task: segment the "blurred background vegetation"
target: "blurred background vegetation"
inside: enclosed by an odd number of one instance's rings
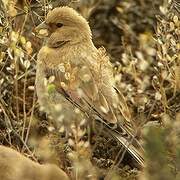
[[[42,162],[52,162],[57,164],[69,174],[73,179],[97,179],[97,177],[104,179],[145,179],[165,180],[180,179],[180,73],[180,2],[177,0],[106,0],[39,0],[1,0],[0,3],[0,143],[8,146],[12,146],[32,159]],[[130,162],[116,163],[116,157],[117,153],[120,149],[114,140],[100,135],[96,137],[90,142],[91,146],[88,145],[88,139],[85,132],[81,132],[80,139],[84,141],[74,142],[74,139],[68,139],[64,136],[60,136],[38,105],[34,85],[36,66],[36,56],[42,44],[42,40],[36,37],[34,29],[38,24],[44,20],[49,10],[55,7],[66,5],[74,8],[78,11],[88,20],[93,33],[93,41],[96,47],[104,46],[107,50],[114,68],[114,74],[117,86],[123,94],[127,103],[134,127],[138,129],[138,137],[144,146],[145,150],[146,167],[141,171],[131,166]],[[72,146],[79,146],[80,152],[72,151],[72,147]],[[76,153],[81,153],[85,158],[79,158]],[[79,173],[79,178],[74,174]]]

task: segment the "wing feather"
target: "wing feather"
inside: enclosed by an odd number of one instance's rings
[[[97,82],[95,78],[96,74],[97,73],[93,74],[92,73],[91,69],[83,64],[79,64],[78,67],[78,71],[75,72],[71,71],[66,72],[66,67],[64,72],[61,71],[58,66],[57,66],[53,68],[46,68],[45,70],[46,78],[50,78],[48,77],[53,76],[55,77],[53,83],[55,86],[56,91],[62,93],[62,88],[70,98],[75,102],[85,109],[91,111],[92,113],[92,106],[100,116],[108,122],[114,123],[118,122],[112,108],[109,104],[110,103],[106,97],[103,93],[103,91],[99,90],[99,82]],[[73,64],[71,64],[71,70],[77,67]],[[67,79],[66,74],[70,74],[69,75]]]

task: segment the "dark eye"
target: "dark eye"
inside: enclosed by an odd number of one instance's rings
[[[58,23],[55,25],[59,28],[63,26],[63,24],[62,23]]]

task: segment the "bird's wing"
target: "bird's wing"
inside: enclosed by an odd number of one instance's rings
[[[96,65],[94,65],[86,63],[85,64],[83,60],[76,64],[70,63],[59,64],[58,66],[50,67],[46,67],[45,72],[47,78],[51,77],[49,76],[54,76],[54,80],[53,83],[55,86],[56,90],[60,93],[62,93],[62,89],[74,102],[76,102],[86,110],[92,111],[92,113],[96,112],[96,113],[108,122],[112,123],[116,123],[117,121],[115,114],[114,115],[113,109],[108,99],[105,95],[104,90],[106,86],[103,87],[102,82],[98,82],[99,79],[101,81],[100,77],[97,77],[102,73],[99,73]],[[108,96],[110,96],[109,93]]]

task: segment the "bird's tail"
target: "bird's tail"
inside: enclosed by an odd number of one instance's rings
[[[136,167],[141,169],[142,168],[144,167],[144,159],[142,153],[143,155],[143,150],[139,143],[137,139],[131,135],[126,133],[126,132],[122,127],[118,127],[121,128],[121,133],[118,128],[118,131],[107,124],[99,120],[96,120],[95,124],[99,127],[101,126],[101,128],[103,123],[103,132],[104,132],[109,135],[111,135],[115,140],[116,138],[117,142],[121,144],[123,149],[122,156],[127,152],[131,157]]]

